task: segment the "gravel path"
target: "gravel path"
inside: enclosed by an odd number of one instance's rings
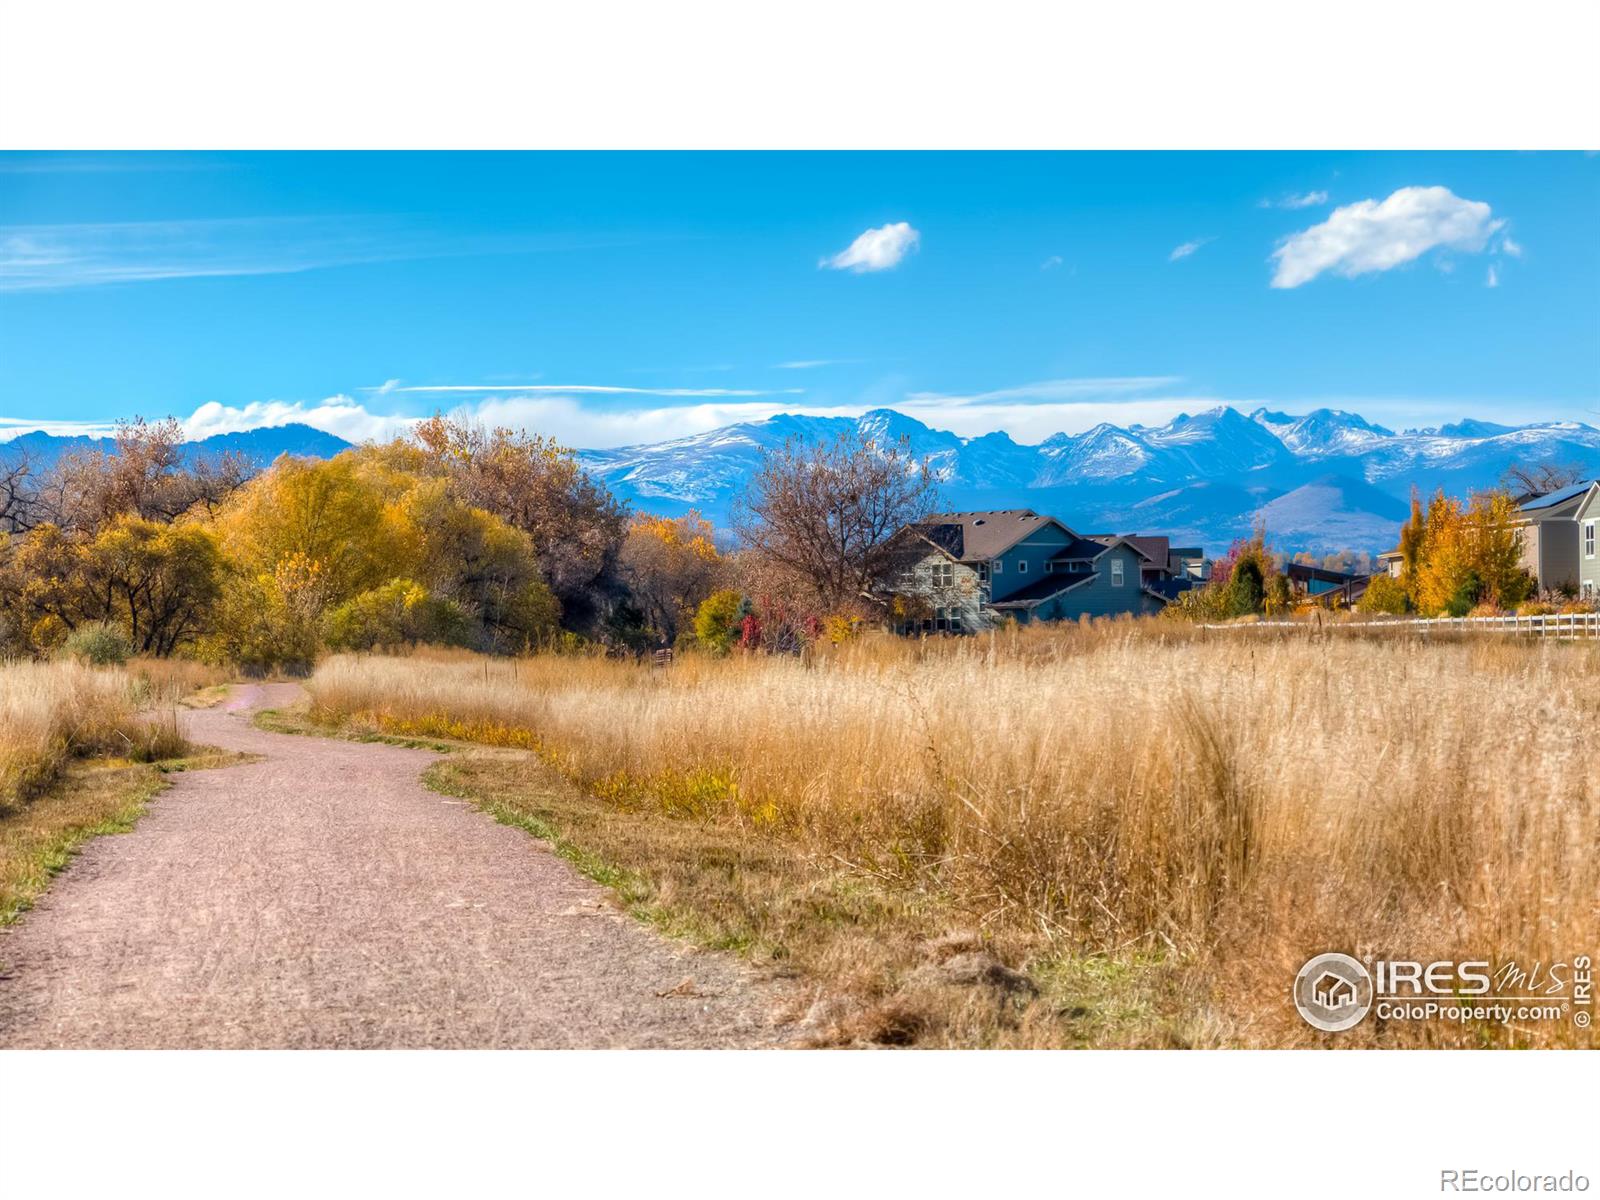
[[[195,741],[267,756],[255,764],[178,775],[130,834],[94,839],[23,921],[0,933],[0,1047],[452,1047],[734,1047],[778,1044],[787,1034],[769,1016],[783,997],[736,961],[672,943],[615,910],[606,893],[530,836],[425,788],[418,778],[436,754],[390,746],[267,733],[250,724],[251,709],[291,703],[300,692],[293,684],[238,687],[224,708],[185,714],[186,733]]]

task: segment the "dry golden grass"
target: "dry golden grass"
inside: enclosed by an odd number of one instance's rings
[[[185,749],[171,712],[142,718],[136,711],[149,690],[134,677],[120,669],[97,669],[67,661],[44,664],[26,663],[0,665],[0,815],[17,808],[50,784],[71,759],[105,754],[142,761],[178,755]]]
[[[877,638],[808,658],[684,658],[667,670],[602,659],[334,658],[310,682],[317,715],[395,732],[454,737],[533,749],[579,789],[570,797],[541,796],[527,767],[460,762],[447,783],[491,805],[508,806],[630,879],[644,901],[711,936],[788,960],[848,998],[837,1037],[926,1044],[1553,1045],[1583,1040],[1570,1024],[1522,1027],[1367,1022],[1345,1035],[1315,1034],[1287,1002],[1293,974],[1310,954],[1330,949],[1407,958],[1567,959],[1600,943],[1600,646],[1519,641],[1468,642],[1256,631],[1249,639],[1142,621],[909,644]],[[1044,993],[994,1004],[927,967],[983,945],[1032,974]]]

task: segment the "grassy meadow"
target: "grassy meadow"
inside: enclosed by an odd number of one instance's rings
[[[0,664],[0,925],[7,924],[28,908],[86,839],[103,834],[127,831],[162,786],[162,773],[237,760],[219,752],[197,753],[178,732],[175,705],[202,703],[220,692],[221,671],[182,660],[134,660],[123,667],[93,667],[68,660]]]
[[[1228,636],[1151,621],[919,642],[868,639],[803,657],[685,655],[666,669],[592,656],[494,660],[463,653],[326,659],[310,682],[315,719],[393,734],[455,738],[526,749],[554,770],[530,771],[526,757],[460,756],[436,770],[436,784],[546,835],[645,914],[706,944],[735,947],[842,996],[809,1014],[818,1041],[936,1045],[1550,1045],[1575,1037],[1573,1029],[1368,1023],[1342,1036],[1320,1035],[1299,1021],[1287,997],[1299,964],[1327,948],[1401,957],[1556,959],[1594,950],[1600,928],[1600,780],[1593,732],[1600,726],[1600,645],[1351,636]],[[962,973],[988,972],[998,987],[963,987]]]

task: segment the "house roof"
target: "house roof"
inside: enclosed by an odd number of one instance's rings
[[[1344,584],[1367,578],[1363,575],[1332,570],[1309,564],[1291,562],[1285,566],[1284,572],[1290,579],[1305,582],[1315,581],[1336,584]]]
[[[1057,519],[1037,513],[1030,509],[1011,509],[933,514],[912,528],[958,560],[971,561],[993,559],[1028,534],[1046,525],[1055,525],[1073,537],[1073,532]]]
[[[1164,535],[1091,535],[1090,540],[1100,542],[1108,548],[1120,542],[1130,546],[1149,562],[1165,567],[1170,553],[1170,538]]]
[[[1176,600],[1179,595],[1192,589],[1193,585],[1192,580],[1182,579],[1160,579],[1145,581],[1142,585],[1142,590],[1156,597],[1166,603]]]
[[[1396,548],[1381,552],[1376,557],[1378,561],[1388,561],[1403,558],[1404,554],[1402,550]]]
[[[1092,561],[1110,549],[1110,545],[1095,539],[1076,536],[1068,544],[1052,557],[1052,561]]]
[[[1595,484],[1595,480],[1587,480],[1526,499],[1518,505],[1519,511],[1533,515],[1542,515],[1557,507],[1580,498]]]
[[[1061,575],[1047,575],[1008,595],[1004,600],[993,603],[991,607],[1000,610],[1014,608],[1030,608],[1057,595],[1088,583],[1096,577],[1093,573],[1079,575],[1075,578]]]

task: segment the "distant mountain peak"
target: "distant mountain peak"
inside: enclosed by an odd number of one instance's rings
[[[1392,543],[1410,486],[1462,492],[1494,483],[1513,462],[1581,462],[1600,475],[1600,431],[1572,421],[1514,428],[1466,421],[1434,431],[1396,433],[1353,412],[1324,407],[1298,415],[1261,406],[1249,413],[1220,405],[1152,427],[1102,422],[1078,434],[1056,433],[1035,444],[1021,444],[1002,431],[964,438],[888,407],[853,418],[786,414],[649,446],[582,452],[585,466],[622,496],[652,510],[673,513],[692,504],[717,521],[767,449],[793,437],[819,441],[852,431],[877,441],[908,439],[913,453],[932,462],[955,508],[1033,507],[1077,526],[1165,533],[1219,550],[1248,531],[1259,511],[1287,550],[1381,549]]]

